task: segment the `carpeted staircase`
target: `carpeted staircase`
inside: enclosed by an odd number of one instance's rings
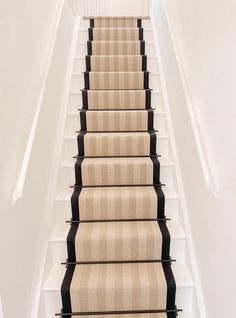
[[[75,165],[75,187],[71,199],[72,213],[71,226],[67,239],[68,256],[66,273],[61,287],[62,305],[62,315],[68,318],[80,315],[88,316],[124,318],[128,316],[132,318],[176,318],[175,295],[176,289],[174,276],[171,269],[170,248],[170,235],[168,229],[168,221],[165,217],[165,198],[160,181],[160,166],[156,152],[156,133],[154,125],[154,112],[151,101],[151,89],[149,85],[149,73],[147,69],[147,57],[145,53],[145,41],[143,37],[142,20],[134,17],[100,18],[90,19],[87,44],[88,54],[85,58],[86,70],[84,74],[83,107],[80,112],[81,129],[78,135],[78,156]]]

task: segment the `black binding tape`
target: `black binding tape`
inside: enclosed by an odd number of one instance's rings
[[[90,73],[91,69],[91,55],[86,55],[85,59],[86,63],[86,71],[89,71]]]
[[[81,166],[83,159],[84,158],[78,158],[75,164],[75,178],[76,186],[82,186],[82,175]]]
[[[149,72],[145,71],[143,72],[144,74],[144,89],[149,89]]]
[[[158,187],[154,186],[154,188],[156,192],[158,198],[157,202],[158,200],[157,213],[157,218],[162,219],[165,217],[165,196],[161,188],[162,187]]]
[[[145,55],[145,41],[140,41],[140,53],[141,55]]]
[[[174,310],[176,309],[175,304],[176,288],[176,284],[172,270],[170,264],[166,263],[163,262],[162,264],[166,280],[167,286],[167,298],[166,309],[169,310]]]
[[[87,110],[85,109],[81,109],[80,112],[80,120],[81,130],[83,131],[87,131],[87,128],[86,115]]]
[[[67,237],[67,244],[68,258],[68,262],[76,262],[75,242],[75,240],[76,235],[79,225],[79,223],[73,223],[72,225],[71,223],[71,227]]]
[[[87,51],[88,55],[92,55],[92,41],[87,41]]]
[[[137,19],[137,27],[140,28],[142,27],[142,20],[141,19]]]
[[[89,76],[89,72],[84,72],[84,83],[85,89],[89,90],[90,88]]]
[[[80,219],[79,202],[79,196],[82,190],[82,188],[76,188],[73,193],[71,197],[71,204],[72,216],[72,220],[75,221],[79,221]]]
[[[154,114],[153,110],[147,110],[148,114],[148,130],[153,130],[154,128],[153,129],[154,125]]]
[[[145,92],[146,96],[146,101],[145,99],[146,105],[145,104],[146,108],[147,109],[151,108],[151,89],[147,89]]]
[[[93,41],[93,28],[89,28],[88,31],[89,41]]]
[[[156,155],[156,133],[153,131],[149,131],[150,139],[150,155]]]
[[[90,19],[90,27],[93,28],[94,28],[94,19]]]
[[[143,28],[140,27],[139,30],[139,39],[140,41],[143,40]]]
[[[82,90],[82,97],[83,109],[88,109],[88,91],[86,90]]]
[[[77,137],[78,154],[80,156],[84,156],[84,134],[85,136],[86,132],[80,132]]]
[[[160,230],[162,234],[162,260],[166,260],[170,258],[170,235],[167,227],[166,222],[160,221],[158,222],[160,229]]]
[[[153,184],[160,184],[160,165],[159,160],[155,157],[151,157],[151,159],[153,162]]]
[[[141,59],[142,57],[142,71],[147,71],[147,55],[142,55]]]
[[[74,272],[75,269],[75,265],[69,265],[67,268],[62,284],[61,289],[62,307],[63,307],[62,312],[65,313],[71,313],[72,311],[71,299],[70,294],[70,288]]]

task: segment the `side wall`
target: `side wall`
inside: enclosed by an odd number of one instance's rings
[[[37,285],[40,274],[40,266],[49,237],[50,222],[49,207],[54,168],[60,149],[55,149],[55,143],[57,139],[60,116],[63,106],[62,102],[64,83],[74,24],[74,18],[70,9],[65,2],[57,35],[38,124],[23,196],[13,208],[10,204],[15,181],[19,171],[33,117],[36,109],[38,96],[42,82],[42,64],[47,44],[55,15],[58,11],[59,1],[26,1],[5,3],[0,10],[2,27],[1,32],[3,58],[0,75],[3,86],[0,93],[1,97],[1,113],[0,117],[1,133],[0,141],[2,149],[0,159],[1,183],[1,214],[0,237],[1,264],[0,281],[3,312],[3,317],[12,318],[19,316],[33,318]]]
[[[236,117],[234,86],[235,82],[236,66],[235,60],[236,50],[235,33],[236,23],[235,19],[236,5],[233,1],[220,2],[199,0],[169,1],[153,0],[153,7],[162,63],[167,90],[175,140],[187,207],[189,224],[189,232],[192,238],[207,317],[211,318],[230,317],[234,306],[234,296],[236,292],[235,276],[236,258],[234,251],[236,218],[235,207],[236,170],[235,166],[236,146],[234,129]],[[212,178],[210,186],[206,181],[202,162],[208,163],[207,169]],[[202,316],[204,316],[204,304],[202,303]],[[193,126],[193,119],[197,126]],[[175,42],[170,34],[174,35]]]

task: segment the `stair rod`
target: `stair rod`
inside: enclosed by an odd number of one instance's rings
[[[159,259],[161,260],[131,260],[111,261],[87,261],[82,262],[78,261],[74,262],[62,262],[61,265],[69,266],[76,265],[89,265],[114,264],[129,264],[148,263],[169,263],[176,262],[176,260],[174,259],[169,259],[163,260]]]
[[[78,111],[85,110],[90,112],[90,111],[92,112],[97,111],[95,112],[100,111],[98,112],[103,111],[146,111],[150,110],[151,111],[156,110],[156,108],[147,108],[139,109],[141,108],[137,109],[133,108],[128,109],[130,108],[122,109],[121,108],[119,109],[95,109],[79,108]]]
[[[81,316],[86,315],[84,316],[95,315],[111,315],[130,314],[141,314],[160,313],[176,313],[181,312],[184,310],[182,309],[177,309],[171,310],[162,309],[158,310],[142,310],[134,311],[136,310],[120,311],[114,311],[96,312],[81,312],[63,313],[59,313],[55,314],[55,316],[66,317],[68,316],[68,318],[71,316]]]
[[[88,186],[84,185],[74,185],[69,187],[72,188],[76,189],[80,188],[98,188],[102,187],[100,188],[113,187],[149,187],[147,186],[160,187],[165,186],[167,185],[163,184],[159,183],[161,184],[135,184],[119,185],[86,185]]]
[[[132,130],[124,131],[125,130],[119,131],[93,131],[83,130],[79,130],[81,131],[76,131],[76,133],[137,133],[135,132],[139,133],[152,132],[159,132],[159,130],[134,130],[136,131]]]
[[[169,218],[159,218],[161,219],[155,218],[150,218],[148,219],[112,219],[90,220],[68,220],[65,222],[70,224],[85,223],[94,223],[117,222],[141,222],[156,221],[158,222],[165,221],[163,222],[170,221],[172,220]]]
[[[124,156],[126,155],[122,156],[123,155],[119,156],[82,156],[76,155],[78,156],[73,156],[73,159],[78,159],[95,158],[150,158],[163,157],[160,155],[154,154],[156,155],[136,155]]]

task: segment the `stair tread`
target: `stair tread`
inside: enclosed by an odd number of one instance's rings
[[[67,223],[57,223],[56,226],[55,226],[51,236],[51,242],[66,242],[67,237],[70,227],[71,226]],[[168,221],[167,226],[169,230],[171,238],[171,240],[181,239],[185,239],[185,235],[184,231],[182,227],[178,222],[174,221]]]
[[[122,163],[123,163],[127,162],[127,158],[130,161],[135,160],[141,164],[142,163],[148,162],[151,160],[150,157],[143,157],[145,158],[140,157],[136,157],[128,158],[130,157],[124,158],[125,157],[120,158],[118,156],[114,158],[105,158],[107,157],[101,158],[86,158],[83,160],[87,160],[87,161],[92,163],[92,161],[96,159],[96,163],[100,162],[101,163],[105,163],[116,162],[117,160],[117,159]],[[171,159],[162,157],[159,157],[158,159],[162,167],[163,166],[173,166],[173,163]],[[64,168],[74,168],[74,164],[73,163],[64,161],[64,162],[61,163],[61,167]]]
[[[60,291],[61,285],[66,271],[65,266],[61,265],[54,265],[51,269],[44,284],[43,289],[45,291]],[[177,262],[172,264],[172,269],[175,279],[177,288],[192,287],[193,287],[193,282],[185,264],[181,262]]]
[[[163,191],[167,200],[174,200],[179,199],[179,198],[178,194],[176,190],[171,188],[164,188]],[[71,199],[72,191],[68,191],[70,190],[64,192],[56,194],[56,201],[70,201]]]

